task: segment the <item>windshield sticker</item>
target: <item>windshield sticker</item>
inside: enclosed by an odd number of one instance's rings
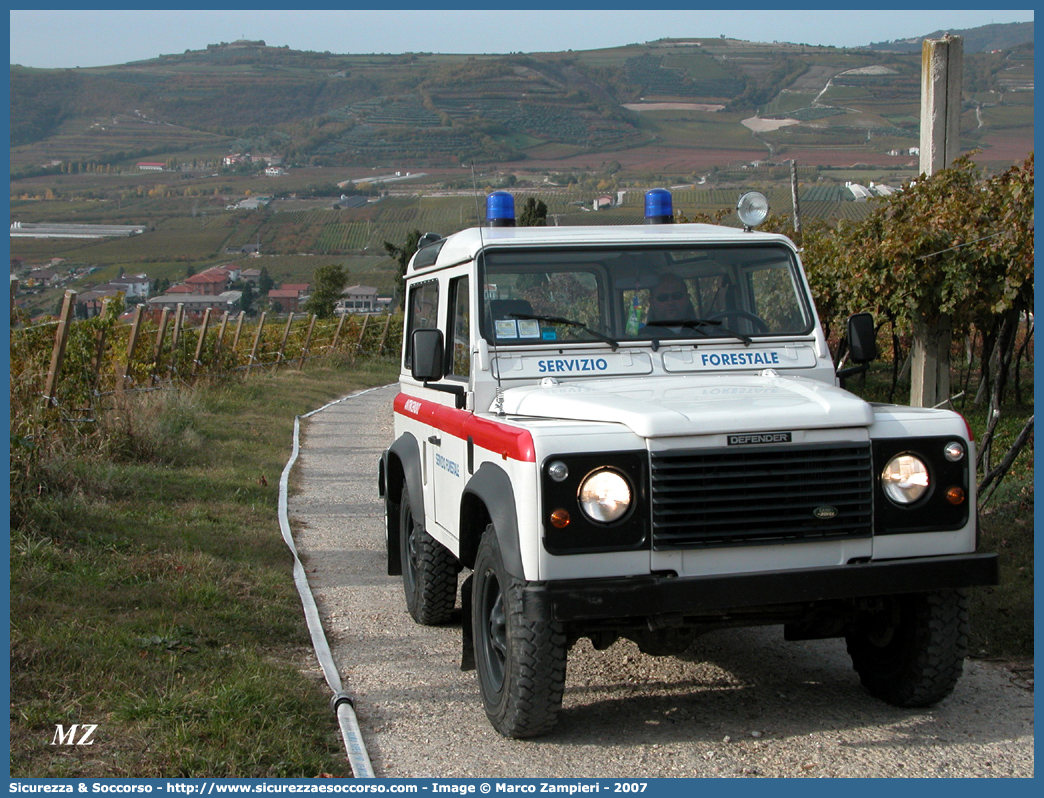
[[[542,339],[552,341],[557,340],[557,331],[553,329],[546,329],[542,331]]]
[[[540,322],[536,320],[526,319],[519,319],[518,322],[519,337],[523,339],[541,339]]]
[[[495,323],[497,338],[508,338],[517,339],[519,336],[517,320],[512,319],[498,320]]]

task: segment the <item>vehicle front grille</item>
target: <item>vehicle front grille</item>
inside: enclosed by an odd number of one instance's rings
[[[653,549],[666,550],[869,537],[872,532],[872,466],[870,444],[830,444],[793,446],[763,446],[740,450],[696,450],[651,454],[653,510]]]

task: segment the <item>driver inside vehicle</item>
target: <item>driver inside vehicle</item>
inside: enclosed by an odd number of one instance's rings
[[[695,310],[690,298],[687,285],[678,275],[669,272],[659,275],[657,284],[650,293],[648,314],[646,323],[691,320],[696,318]]]

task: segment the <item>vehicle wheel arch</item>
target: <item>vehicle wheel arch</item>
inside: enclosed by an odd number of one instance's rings
[[[505,567],[512,576],[524,578],[514,493],[509,476],[504,470],[490,463],[483,463],[468,482],[462,494],[459,533],[459,560],[468,567],[473,568],[482,536],[488,525],[492,524],[498,539]]]
[[[420,448],[415,437],[408,432],[397,439],[382,457],[381,474],[386,513],[387,574],[393,576],[401,575],[400,536],[399,499],[405,486],[412,498],[411,509],[416,521],[423,524],[424,519]]]

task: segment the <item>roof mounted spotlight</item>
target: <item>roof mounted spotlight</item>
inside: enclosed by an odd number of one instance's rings
[[[759,192],[747,192],[740,197],[736,208],[740,219],[746,231],[750,231],[765,220],[768,214],[769,206],[767,198]]]
[[[659,224],[674,223],[672,194],[667,189],[652,189],[645,193],[645,224]]]
[[[489,227],[515,227],[515,209],[513,196],[509,193],[504,191],[496,191],[487,195],[486,211]]]

